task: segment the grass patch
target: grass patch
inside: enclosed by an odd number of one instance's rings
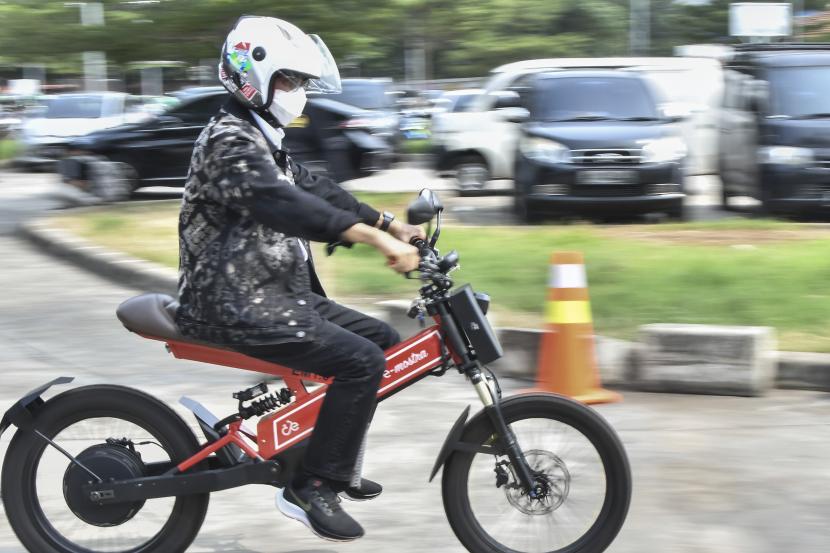
[[[586,225],[532,227],[445,227],[438,245],[460,250],[462,268],[453,274],[456,283],[472,282],[476,289],[490,293],[501,324],[540,325],[545,296],[549,255],[552,250],[581,250],[586,258],[595,323],[599,333],[625,338],[633,337],[639,324],[669,322],[774,326],[778,330],[781,349],[830,352],[830,229],[823,225],[804,225],[782,222],[737,219],[708,223],[606,227]],[[79,234],[111,248],[175,267],[177,263],[176,221],[178,202],[125,206],[59,219],[59,223]],[[414,297],[418,284],[389,272],[376,252],[360,244],[351,250],[341,250],[331,258],[317,257],[328,286],[337,296],[373,298]],[[363,200],[399,213],[411,194],[362,194]]]
[[[361,201],[368,204],[380,210],[389,210],[402,220],[405,220],[405,216],[407,205],[414,199],[415,194],[411,192],[399,193],[379,193],[357,192],[353,194]]]
[[[54,223],[81,237],[112,250],[124,252],[132,256],[148,260],[174,268],[178,266],[178,214],[180,201],[124,205],[93,210],[76,215],[53,218]]]
[[[0,139],[0,160],[4,160],[13,158],[19,151],[20,147],[19,143],[12,139]]]
[[[401,149],[402,153],[417,154],[429,153],[432,147],[432,143],[430,139],[412,139],[408,140],[404,140],[401,144]]]

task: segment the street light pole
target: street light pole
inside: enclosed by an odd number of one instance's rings
[[[630,52],[631,55],[647,55],[650,51],[650,0],[629,0],[629,17],[630,30],[629,28]]]
[[[107,91],[107,77],[106,56],[104,51],[88,51],[82,53],[84,72],[84,89],[90,91]],[[105,25],[103,4],[99,2],[65,2],[64,6],[76,6],[80,8],[80,13],[81,25],[86,26]]]

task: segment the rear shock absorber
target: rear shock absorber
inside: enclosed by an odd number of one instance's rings
[[[240,401],[238,410],[241,418],[246,419],[261,416],[291,402],[293,395],[288,388],[283,388],[278,392],[266,395],[260,399],[251,402],[248,406],[244,406],[242,401]]]
[[[281,389],[277,392],[268,395],[267,383],[263,382],[250,388],[233,394],[233,398],[238,400],[238,411],[235,413],[219,421],[214,425],[214,430],[219,431],[229,424],[238,420],[246,420],[253,417],[258,417],[275,410],[290,403],[294,397],[294,393],[287,387]],[[250,402],[249,406],[244,405],[245,402]],[[261,399],[253,401],[256,397]]]

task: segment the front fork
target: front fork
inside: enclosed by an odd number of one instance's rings
[[[504,420],[500,405],[500,398],[495,396],[486,379],[482,374],[480,369],[476,368],[468,373],[470,379],[496,432],[500,451],[505,451],[517,476],[523,488],[533,498],[540,487],[537,480],[529,466],[513,432]]]

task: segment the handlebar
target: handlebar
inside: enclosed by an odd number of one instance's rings
[[[434,251],[425,240],[418,237],[414,237],[410,240],[410,244],[414,246],[418,249],[420,254],[422,258],[426,258],[430,257],[435,258],[436,256]]]
[[[418,237],[415,237],[410,240],[410,244],[416,247],[419,251],[421,258],[421,262],[418,269],[421,274],[421,280],[430,280],[435,284],[447,290],[452,284],[451,280],[445,275],[457,266],[459,257],[457,252],[451,250],[445,257],[439,257],[434,249],[430,246],[428,242]]]

